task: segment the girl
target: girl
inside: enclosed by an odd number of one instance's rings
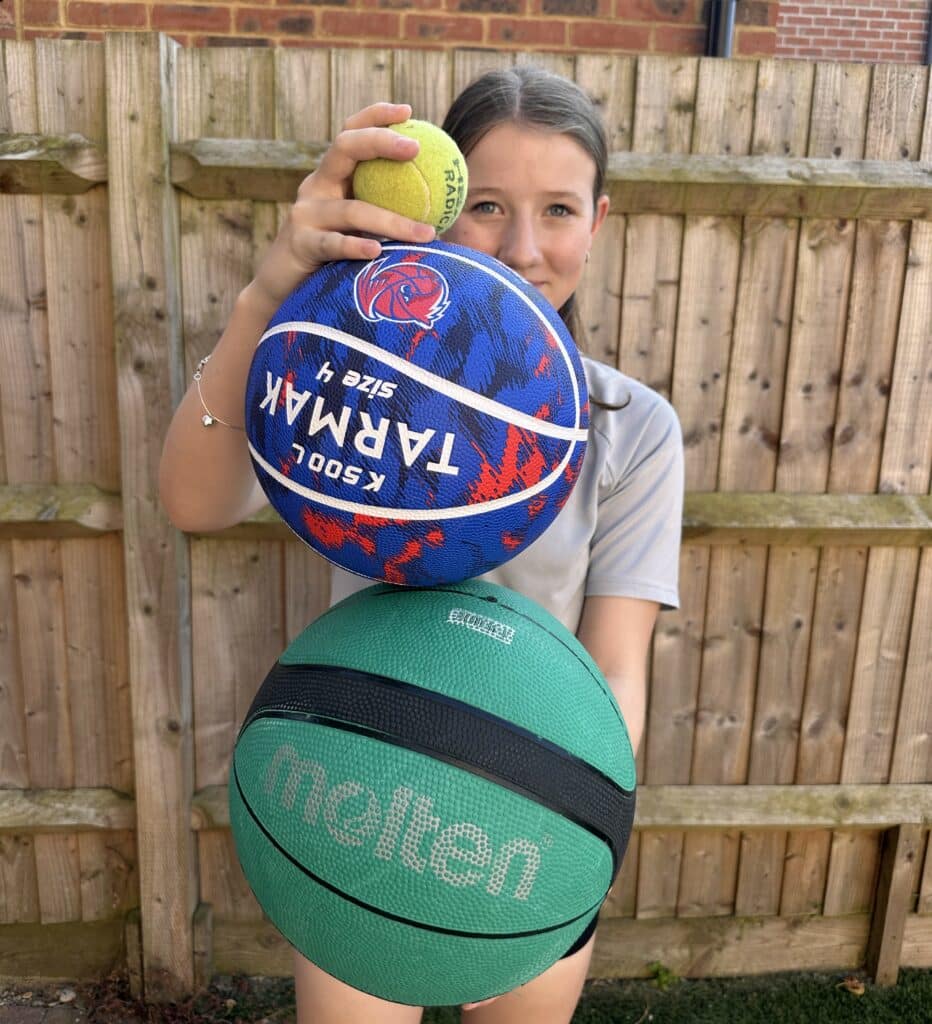
[[[658,394],[606,366],[584,357],[591,407],[590,437],[582,470],[567,505],[540,539],[486,578],[527,594],[573,629],[603,672],[623,712],[635,751],[643,731],[646,701],[646,665],[651,635],[659,608],[676,606],[683,481],[681,432],[672,408]],[[375,259],[381,250],[377,237],[421,244],[434,238],[432,228],[350,198],[355,164],[370,158],[411,159],[418,143],[389,129],[412,114],[409,105],[377,103],[350,117],[314,172],[300,186],[296,203],[249,285],[238,298],[221,339],[176,412],[166,438],[160,469],[161,498],[173,523],[183,530],[206,531],[233,525],[257,510],[265,500],[253,473],[241,424],[246,375],[258,340],[277,307],[304,278],[330,259]],[[603,189],[607,162],[606,137],[593,102],[571,82],[541,69],[519,67],[480,76],[453,102],[443,125],[466,156],[470,182],[464,210],[444,238],[496,257],[532,283],[557,309],[578,341],[581,335],[574,297],[595,237],[609,210]],[[468,1024],[563,1024],[571,1019],[590,965],[596,920],[573,947],[538,978],[501,997],[462,1008]],[[298,1024],[414,1024],[422,1009],[389,1003],[351,988],[295,954]],[[372,583],[334,568],[332,601]]]

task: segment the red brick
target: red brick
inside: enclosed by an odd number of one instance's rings
[[[407,14],[405,18],[402,39],[425,43],[430,42],[482,42],[484,29],[482,20],[476,17]]]
[[[159,30],[188,30],[229,33],[231,25],[231,13],[229,9],[199,5],[190,5],[174,4],[153,6],[151,14],[151,28]]]
[[[67,23],[71,25],[86,26],[94,26],[102,28],[145,28],[147,24],[147,11],[143,5],[130,3],[98,3],[85,0],[70,0],[67,6]]]
[[[439,9],[443,7],[443,0],[356,0],[357,5],[362,7],[401,10]]]
[[[204,47],[267,47],[273,45],[271,40],[262,37],[244,36],[217,36],[210,35],[193,37],[193,46]]]
[[[736,56],[756,56],[773,55],[776,51],[776,31],[740,28],[736,30],[733,51]]]
[[[55,25],[60,24],[60,8],[58,0],[23,0],[23,24],[32,26]]]
[[[263,8],[251,8],[245,7],[236,9],[235,24],[235,31],[250,34],[264,34],[311,35],[314,31],[315,12],[301,8],[288,10]]]
[[[627,21],[696,22],[700,20],[702,3],[695,0],[616,0],[615,15],[616,19]]]
[[[776,27],[781,5],[777,0],[740,0],[736,6],[736,25]]]
[[[610,49],[631,52],[644,52],[649,48],[650,30],[649,26],[636,26],[605,22],[577,22],[570,25],[570,45],[575,48],[583,48],[597,50]]]
[[[511,45],[525,45],[555,47],[563,47],[565,43],[565,23],[561,20],[539,20],[527,18],[514,19],[502,18],[492,18],[489,22],[489,42]]]
[[[386,12],[323,10],[321,14],[319,35],[330,38],[337,37],[374,41],[372,43],[398,38],[400,29],[400,15]]]
[[[526,7],[526,0],[446,0],[446,9],[450,11],[479,14],[520,15],[525,13]]]
[[[653,41],[652,50],[660,54],[702,54],[705,50],[707,30],[701,27],[662,25],[653,29]]]
[[[0,28],[0,40],[5,39],[15,40],[16,36],[16,31],[13,26],[3,25]]]
[[[579,17],[589,17],[607,19],[612,18],[612,0],[531,0],[530,7],[530,15],[558,16],[568,20]]]

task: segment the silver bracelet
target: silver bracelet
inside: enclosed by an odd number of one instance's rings
[[[202,394],[200,384],[203,368],[212,356],[208,354],[199,361],[194,372],[193,377],[204,413],[201,419],[202,424],[206,427],[210,427],[215,423],[219,423],[231,429],[238,430],[244,433],[246,428],[231,424],[213,414],[209,409]]]

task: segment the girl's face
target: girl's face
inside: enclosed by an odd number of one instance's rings
[[[444,236],[444,240],[474,248],[501,260],[535,287],[558,309],[577,288],[594,235],[607,215],[609,200],[605,195],[592,202],[596,165],[587,152],[570,136],[512,123],[501,123],[484,135],[467,157],[469,177],[466,202],[462,213]]]

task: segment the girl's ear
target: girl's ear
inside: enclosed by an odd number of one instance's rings
[[[603,193],[596,202],[595,207],[593,223],[591,231],[593,237],[602,225],[609,211],[609,196]]]

